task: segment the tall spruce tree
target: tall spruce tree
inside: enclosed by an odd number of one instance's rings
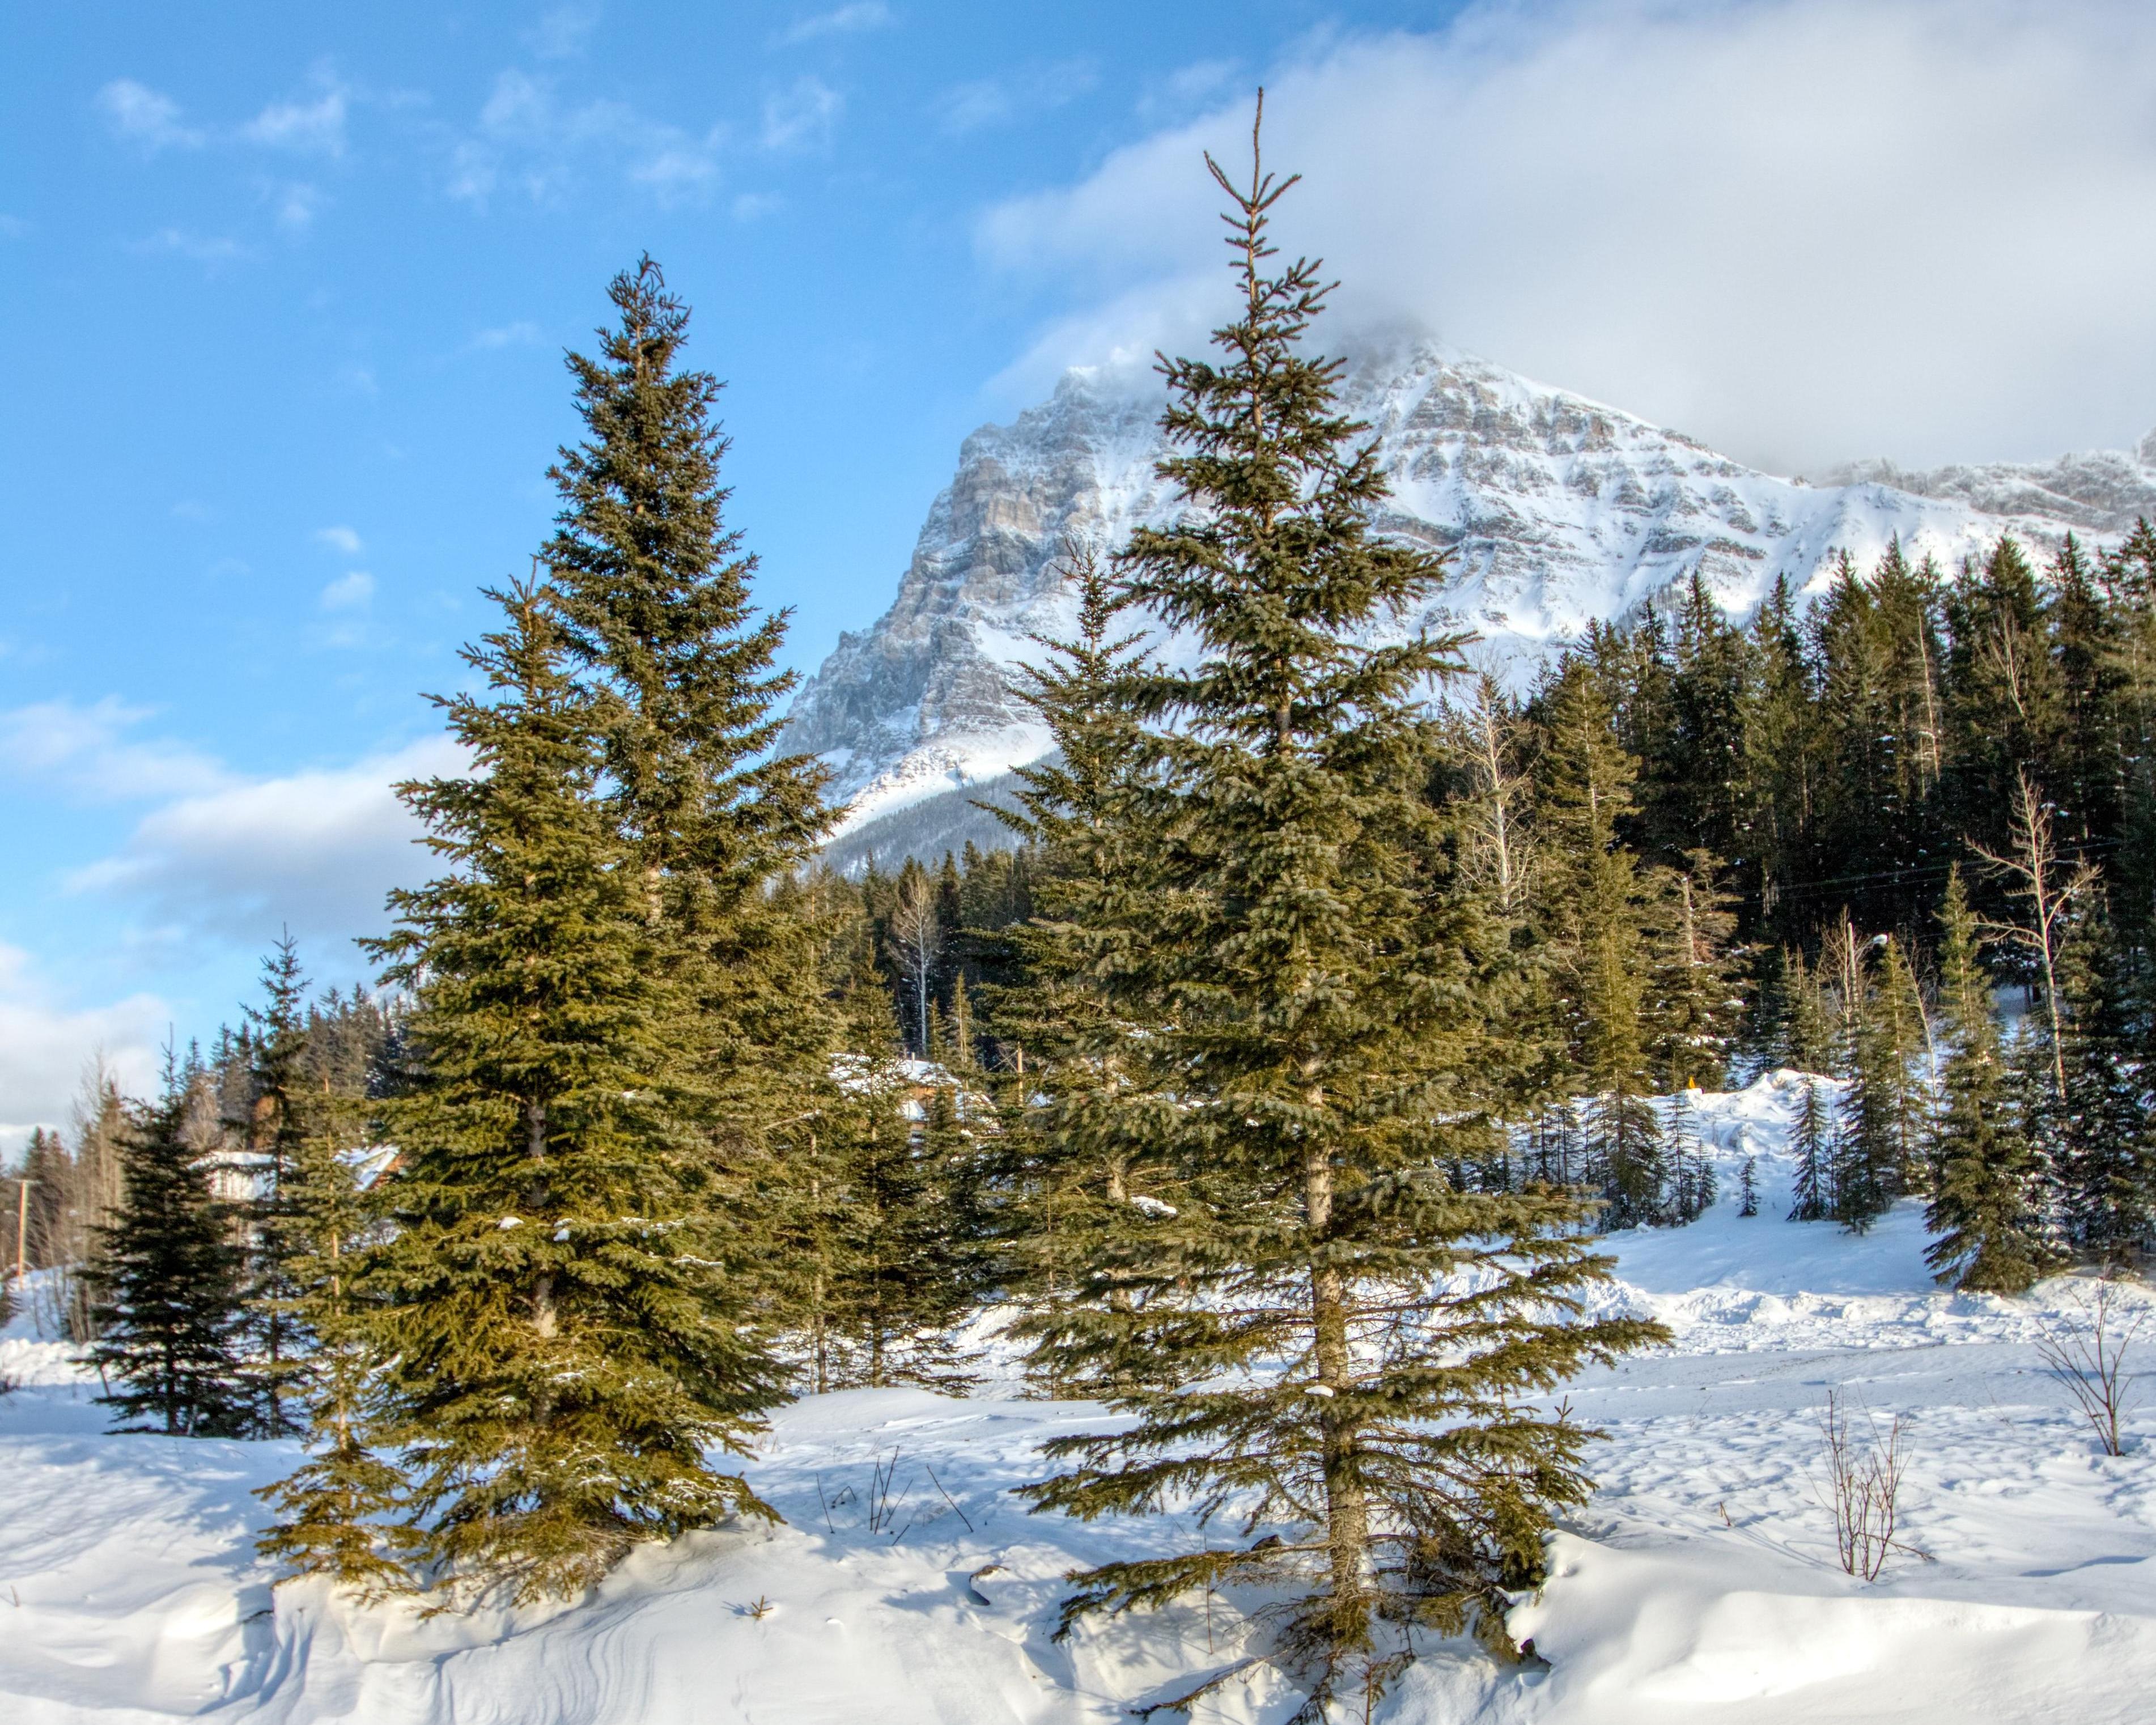
[[[1587,1178],[1604,1199],[1605,1225],[1621,1228],[1652,1221],[1662,1213],[1665,1173],[1660,1122],[1650,1099],[1656,1089],[1650,1071],[1644,930],[1650,909],[1638,860],[1620,837],[1618,822],[1630,812],[1636,763],[1619,739],[1599,679],[1586,660],[1570,656],[1559,665],[1540,704],[1545,714],[1538,824],[1545,846],[1543,900],[1573,1070],[1587,1096],[1582,1112]]]
[[[563,634],[540,589],[497,592],[504,626],[466,655],[488,691],[445,701],[449,728],[475,762],[470,774],[401,787],[449,870],[427,886],[393,895],[399,927],[376,948],[417,1000],[408,1026],[418,1078],[388,1114],[403,1160],[384,1189],[388,1237],[367,1268],[374,1347],[389,1368],[376,1430],[412,1468],[409,1529],[437,1584],[528,1597],[572,1594],[600,1578],[635,1542],[668,1538],[738,1512],[772,1515],[743,1480],[711,1466],[709,1449],[743,1450],[783,1391],[723,1261],[728,1245],[703,1137],[696,1002],[670,970],[642,875],[603,800],[603,711],[567,675]]]
[[[1424,793],[1434,742],[1417,691],[1455,668],[1455,642],[1417,633],[1397,646],[1367,645],[1368,624],[1411,608],[1443,572],[1428,552],[1373,539],[1370,516],[1387,490],[1363,429],[1334,409],[1337,364],[1305,357],[1298,345],[1325,294],[1307,260],[1269,275],[1268,216],[1288,187],[1254,162],[1246,187],[1221,172],[1241,303],[1215,338],[1224,359],[1166,362],[1173,453],[1160,467],[1193,506],[1176,525],[1137,531],[1122,557],[1131,597],[1198,644],[1192,667],[1132,678],[1147,851],[1101,906],[1137,966],[1116,981],[1148,1029],[1129,1049],[1181,1102],[1152,1126],[1202,1196],[1134,1246],[1105,1247],[1076,1300],[1054,1313],[1045,1348],[1127,1355],[1144,1383],[1113,1396],[1127,1426],[1049,1445],[1073,1471],[1029,1489],[1038,1507],[1084,1517],[1147,1512],[1173,1495],[1277,1534],[1235,1549],[1178,1549],[1086,1571],[1065,1621],[1246,1584],[1286,1595],[1276,1659],[1308,1685],[1315,1718],[1354,1671],[1373,1693],[1405,1655],[1409,1626],[1477,1630],[1506,1649],[1502,1589],[1537,1579],[1549,1518],[1585,1495],[1582,1430],[1530,1399],[1584,1364],[1655,1339],[1652,1324],[1578,1318],[1579,1293],[1606,1271],[1578,1237],[1582,1206],[1568,1195],[1462,1193],[1436,1172],[1462,1137],[1487,1137],[1478,1084],[1485,989],[1499,984],[1477,910],[1448,891]]]
[[[243,1436],[251,1424],[254,1389],[243,1358],[244,1257],[234,1240],[233,1218],[213,1195],[188,1122],[202,1074],[167,1049],[162,1096],[156,1104],[137,1109],[120,1140],[121,1199],[112,1219],[100,1230],[98,1266],[91,1286],[97,1337],[90,1357],[110,1387],[96,1399],[114,1411],[116,1430],[203,1437]]]
[[[1096,1253],[1100,1240],[1143,1234],[1153,1221],[1148,1206],[1173,1204],[1174,1168],[1146,1113],[1173,1104],[1141,1088],[1143,1065],[1124,1058],[1134,1028],[1127,992],[1115,987],[1130,957],[1104,907],[1144,848],[1132,794],[1139,735],[1124,683],[1141,668],[1137,633],[1120,629],[1120,595],[1091,547],[1074,544],[1065,558],[1078,603],[1077,632],[1069,641],[1037,638],[1045,659],[1025,670],[1019,694],[1045,725],[1056,749],[1045,762],[1019,769],[1019,808],[1003,817],[1039,858],[1031,884],[1034,915],[1008,934],[1024,979],[993,997],[994,1022],[1023,1065],[1005,1112],[1005,1183],[1013,1194],[1013,1265],[1025,1294],[1055,1303],[1073,1293],[1073,1266]],[[1055,1361],[1062,1385],[1084,1374],[1067,1350]]]
[[[1957,869],[1950,872],[1940,911],[1940,1002],[1950,1050],[1942,1077],[1943,1096],[1936,1135],[1934,1190],[1926,1219],[1938,1238],[1926,1256],[1939,1281],[1975,1291],[2013,1294],[2025,1291],[2049,1264],[2035,1189],[2035,1158],[2025,1134],[1992,1009],[1989,980],[1979,956],[1977,925]]]
[[[2145,957],[2122,941],[2100,896],[2067,933],[2059,967],[2060,988],[2064,998],[2066,1098],[2052,1115],[2055,1139],[2049,1157],[2069,1238],[2074,1245],[2106,1265],[2124,1265],[2147,1247],[2156,1218],[2156,1119],[2152,1119],[2143,1060],[2148,1001]]]
[[[591,696],[591,721],[603,745],[603,797],[623,844],[650,931],[650,959],[685,995],[682,1054],[695,1069],[696,1125],[735,1192],[727,1209],[742,1241],[726,1255],[731,1275],[754,1280],[778,1271],[760,1230],[772,1207],[757,1199],[783,1174],[819,1083],[829,1029],[814,988],[816,934],[770,883],[805,863],[827,825],[821,768],[809,757],[776,753],[783,702],[795,679],[775,668],[788,614],[756,614],[751,593],[757,562],[726,521],[721,469],[730,444],[713,416],[722,385],[710,372],[682,366],[690,314],[648,255],[608,285],[617,322],[601,331],[598,353],[567,357],[586,435],[549,470],[562,506],[540,560],[562,624],[566,655]]]

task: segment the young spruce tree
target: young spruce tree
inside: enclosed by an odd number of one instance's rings
[[[100,1251],[92,1291],[97,1337],[90,1356],[109,1386],[98,1401],[114,1410],[117,1430],[207,1437],[244,1436],[251,1424],[254,1388],[242,1358],[244,1255],[234,1243],[228,1207],[213,1198],[187,1122],[198,1072],[167,1051],[162,1095],[155,1105],[139,1108],[120,1140],[121,1199],[111,1221],[100,1230]]]
[[[738,1512],[771,1515],[742,1479],[713,1469],[708,1450],[744,1448],[782,1393],[777,1365],[745,1331],[746,1313],[719,1260],[711,1163],[702,1137],[691,1003],[666,964],[641,878],[602,798],[603,752],[592,701],[567,675],[563,634],[542,589],[519,586],[498,594],[505,624],[467,655],[489,692],[446,701],[449,727],[474,761],[471,773],[402,787],[449,870],[427,886],[393,896],[400,926],[377,949],[417,1001],[408,1026],[419,1077],[389,1113],[403,1161],[384,1190],[389,1235],[367,1270],[374,1346],[390,1373],[376,1430],[412,1470],[409,1530],[437,1584],[523,1598],[573,1594],[602,1577],[634,1542],[668,1538]]]
[[[1940,1002],[1951,1048],[1943,1075],[1943,1097],[1936,1132],[1934,1190],[1926,1220],[1938,1238],[1926,1255],[1939,1281],[1975,1291],[2015,1295],[2025,1291],[2049,1265],[2033,1188],[2035,1158],[2011,1104],[2010,1077],[1991,1005],[1989,981],[1979,957],[1977,925],[1957,870],[1950,872],[1940,914]]]
[[[1224,359],[1166,363],[1173,454],[1160,466],[1191,505],[1178,524],[1137,531],[1122,557],[1132,598],[1197,643],[1192,667],[1131,677],[1131,711],[1146,726],[1132,793],[1147,845],[1100,906],[1132,963],[1114,984],[1147,1030],[1127,1048],[1179,1101],[1152,1123],[1195,1200],[1132,1243],[1104,1242],[1077,1299],[1053,1312],[1045,1341],[1132,1384],[1111,1398],[1128,1424],[1049,1445],[1072,1470],[1029,1489],[1038,1507],[1083,1517],[1146,1512],[1179,1498],[1236,1522],[1245,1542],[1117,1561],[1082,1574],[1065,1621],[1250,1584],[1281,1602],[1270,1658],[1307,1684],[1312,1719],[1348,1681],[1373,1694],[1409,1654],[1410,1630],[1476,1630],[1507,1651],[1503,1590],[1537,1581],[1551,1517],[1585,1497],[1584,1430],[1533,1399],[1579,1368],[1656,1338],[1652,1323],[1578,1319],[1578,1299],[1606,1268],[1585,1249],[1584,1205],[1568,1194],[1461,1192],[1437,1171],[1471,1138],[1484,1151],[1482,989],[1497,985],[1502,943],[1482,942],[1483,917],[1450,891],[1426,790],[1435,734],[1418,691],[1458,668],[1455,642],[1417,632],[1396,645],[1370,645],[1371,626],[1409,612],[1440,579],[1440,559],[1373,536],[1370,518],[1388,490],[1363,428],[1334,408],[1337,364],[1305,357],[1299,344],[1325,293],[1307,260],[1269,275],[1268,217],[1290,184],[1260,171],[1247,184],[1221,173],[1241,304],[1215,339]]]

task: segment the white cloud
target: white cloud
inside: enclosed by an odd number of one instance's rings
[[[101,1056],[125,1092],[146,1095],[155,1082],[158,1049],[167,1031],[172,1013],[155,995],[139,993],[106,1005],[69,1006],[23,950],[0,943],[0,1152],[14,1155],[33,1126],[59,1127],[65,1123],[85,1067]]]
[[[230,237],[198,235],[177,228],[166,227],[144,239],[133,243],[131,249],[141,253],[171,254],[209,266],[230,261],[244,254],[245,248]]]
[[[317,529],[312,536],[317,542],[346,556],[356,556],[363,549],[361,536],[350,526],[333,525]]]
[[[0,213],[0,240],[15,240],[27,238],[31,230],[30,223],[22,218],[8,214]]]
[[[352,571],[326,585],[319,595],[319,605],[327,612],[363,608],[370,603],[375,591],[375,581],[371,573],[365,571]]]
[[[813,76],[803,76],[784,90],[773,93],[764,100],[761,145],[767,151],[826,146],[844,102],[840,95]]]
[[[96,103],[114,133],[151,154],[169,147],[195,147],[203,142],[203,133],[182,123],[181,106],[171,98],[130,78],[107,82],[97,93]]]
[[[266,195],[274,206],[278,224],[293,234],[303,233],[311,227],[326,202],[319,187],[303,182],[274,182],[265,188]]]
[[[1690,431],[1742,458],[1789,470],[1875,451],[1912,461],[2020,456],[2130,440],[2156,418],[2156,228],[2132,213],[2156,205],[2156,142],[2147,92],[2156,86],[2156,9],[2111,0],[1763,0],[1738,6],[1658,0],[1578,0],[1578,3],[1476,8],[1440,33],[1337,42],[1290,59],[1267,79],[1267,161],[1306,177],[1279,208],[1275,234],[1286,251],[1321,254],[1342,280],[1341,320],[1412,318],[1468,350]],[[985,215],[978,244],[993,264],[1075,282],[1081,296],[1013,373],[1034,388],[1060,365],[1152,341],[1201,342],[1227,296],[1204,147],[1232,167],[1246,160],[1250,110],[1240,98],[1214,115],[1122,149],[1079,184],[1009,202]]]
[[[732,201],[731,210],[736,220],[746,223],[761,218],[783,208],[783,199],[775,193],[742,193]]]
[[[557,5],[549,8],[524,38],[535,56],[545,59],[568,59],[581,53],[601,16],[601,7],[593,3]]]
[[[881,0],[855,0],[834,9],[805,17],[773,39],[778,46],[794,46],[819,39],[858,33],[891,26],[895,21],[891,8]]]
[[[475,350],[488,351],[511,347],[537,344],[542,338],[542,332],[536,323],[520,319],[507,325],[482,329],[473,336],[468,345]]]
[[[621,102],[602,100],[572,105],[560,101],[553,79],[514,69],[500,73],[472,130],[454,142],[445,187],[451,197],[480,206],[504,188],[542,203],[561,197],[593,162],[612,167],[632,182],[649,186],[665,201],[708,189],[719,180],[725,128],[716,125],[701,135],[647,117]]]
[[[74,873],[72,888],[127,901],[176,935],[259,944],[284,925],[304,940],[338,942],[384,926],[383,897],[388,888],[425,878],[433,860],[416,841],[421,829],[391,788],[400,779],[463,771],[463,758],[452,740],[440,735],[346,768],[312,769],[272,778],[241,782],[173,800],[144,817],[116,854]]]
[[[1059,108],[1091,89],[1097,80],[1091,64],[1081,59],[1018,68],[994,77],[962,84],[944,91],[933,105],[939,126],[948,134],[957,136],[1017,120],[1027,114]]]
[[[136,740],[127,735],[152,714],[109,696],[88,706],[62,700],[33,704],[0,712],[0,773],[20,782],[52,784],[75,800],[123,801],[212,793],[229,785],[232,778],[216,759],[184,743],[168,739]]]
[[[292,100],[270,104],[240,129],[239,136],[249,143],[297,153],[313,153],[335,157],[344,154],[348,105],[347,91],[332,80],[319,75],[320,93],[311,100]]]

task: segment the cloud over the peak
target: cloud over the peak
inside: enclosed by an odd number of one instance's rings
[[[1286,251],[1323,254],[1348,316],[1412,320],[1497,362],[1676,425],[1755,462],[1794,470],[1873,451],[1909,460],[2026,456],[2131,439],[2156,418],[2156,229],[2141,214],[2156,203],[2156,11],[2113,0],[1577,0],[1577,3],[1478,8],[1438,33],[1343,39],[1291,58],[1267,77],[1266,159],[1306,178],[1279,208],[1275,234]],[[977,243],[996,267],[1075,278],[1084,288],[1018,369],[1030,387],[1064,364],[1203,338],[1227,303],[1205,148],[1233,170],[1248,163],[1250,108],[1241,100],[1122,149],[1080,183],[1002,203],[983,218]]]

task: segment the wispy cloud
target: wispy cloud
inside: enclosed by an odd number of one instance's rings
[[[317,74],[318,94],[312,99],[271,103],[239,129],[239,136],[250,144],[297,153],[314,153],[336,158],[345,152],[348,101],[347,90],[325,74]]]
[[[564,3],[549,8],[530,30],[525,33],[524,39],[534,55],[541,59],[564,59],[580,54],[600,19],[603,9],[598,3]]]
[[[624,103],[605,100],[572,105],[561,100],[553,78],[512,69],[499,74],[473,129],[457,141],[452,151],[446,188],[451,197],[481,206],[500,191],[512,191],[542,203],[558,198],[594,162],[610,166],[631,181],[652,187],[664,199],[708,189],[721,178],[724,128],[715,126],[701,135],[640,114]]]
[[[182,122],[181,106],[172,99],[132,79],[121,78],[105,84],[97,93],[96,103],[114,134],[152,154],[165,148],[199,146],[204,141],[204,132]]]
[[[731,211],[736,221],[747,222],[754,221],[775,212],[783,206],[783,199],[775,193],[742,193],[732,200]]]
[[[1060,107],[1092,89],[1098,78],[1091,62],[1075,59],[1016,68],[992,78],[961,84],[945,90],[932,106],[939,126],[949,135],[959,136]]]
[[[316,529],[312,536],[316,542],[346,556],[357,556],[363,548],[362,536],[350,526],[333,525]]]
[[[58,790],[71,800],[92,803],[126,801],[213,791],[230,783],[230,776],[220,762],[192,746],[169,739],[137,737],[132,735],[153,713],[110,696],[87,706],[64,700],[36,703],[0,712],[0,773],[20,783],[42,784]]]
[[[304,182],[270,182],[264,188],[264,195],[274,208],[279,226],[291,234],[301,234],[310,228],[328,200],[316,185]]]
[[[531,321],[520,320],[506,325],[482,329],[474,335],[468,344],[470,348],[480,351],[490,351],[521,346],[537,345],[543,338],[540,326]]]
[[[375,578],[367,571],[352,571],[325,586],[319,596],[318,603],[323,610],[335,612],[362,609],[370,604],[375,591]]]
[[[888,27],[895,22],[893,12],[883,0],[857,0],[803,18],[778,33],[773,39],[775,46],[795,46],[821,39],[855,34]]]
[[[166,227],[140,240],[131,243],[130,249],[143,254],[163,254],[182,257],[200,264],[213,265],[231,261],[244,255],[246,249],[239,241],[227,236],[200,235],[177,227]]]
[[[16,240],[26,238],[31,231],[31,224],[22,218],[8,214],[0,213],[0,240]]]
[[[815,77],[803,75],[783,91],[775,92],[765,100],[760,144],[765,151],[774,151],[826,146],[844,104],[842,96]]]

